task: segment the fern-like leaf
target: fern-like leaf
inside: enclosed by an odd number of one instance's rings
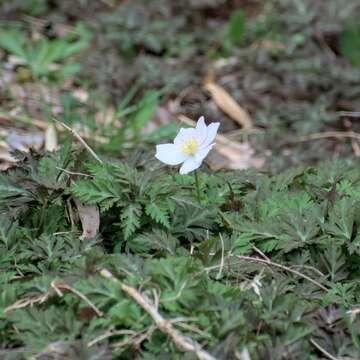
[[[153,202],[146,205],[145,210],[146,214],[148,215],[154,220],[158,223],[163,225],[167,228],[170,228],[169,216],[168,212],[166,208],[166,204],[158,204]]]
[[[120,187],[116,184],[100,180],[86,181],[88,180],[80,180],[73,184],[70,189],[70,192],[78,198],[81,202],[88,204],[94,204],[98,203],[101,207],[102,210],[107,210],[113,206],[115,202],[121,199],[122,193]]]
[[[130,238],[140,226],[140,217],[142,213],[142,209],[140,205],[135,203],[136,204],[131,204],[124,208],[121,214],[121,226],[123,230],[124,237],[126,240]]]

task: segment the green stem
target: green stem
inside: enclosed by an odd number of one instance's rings
[[[199,181],[198,174],[197,170],[196,169],[194,173],[195,179],[195,184],[197,193],[197,197],[199,204],[201,204],[200,191]]]

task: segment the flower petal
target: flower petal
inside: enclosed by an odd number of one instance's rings
[[[196,135],[195,135],[200,145],[201,144],[202,144],[206,138],[207,136],[207,127],[205,123],[205,119],[204,116],[202,116],[198,119],[195,130],[196,131]]]
[[[174,140],[174,144],[177,145],[181,145],[183,141],[191,138],[196,137],[196,130],[193,128],[181,128]]]
[[[202,163],[202,162],[208,154],[213,147],[214,145],[214,143],[204,148],[200,149],[195,155],[196,161]]]
[[[185,153],[180,152],[177,146],[173,144],[162,144],[156,146],[156,152],[155,157],[159,160],[168,165],[178,165],[183,162],[188,158],[188,155],[184,154]]]
[[[206,138],[201,145],[201,148],[207,147],[208,146],[214,141],[217,134],[218,129],[220,125],[220,123],[218,122],[216,123],[211,123],[207,128],[207,136]]]
[[[183,163],[183,164],[180,169],[180,174],[184,175],[187,174],[192,171],[195,170],[200,167],[201,163],[201,160],[199,163],[194,156],[189,158]]]

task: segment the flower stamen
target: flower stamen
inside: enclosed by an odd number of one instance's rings
[[[183,142],[181,147],[181,151],[186,154],[189,155],[193,155],[196,153],[197,153],[199,146],[197,139],[193,137],[193,138],[188,139]]]

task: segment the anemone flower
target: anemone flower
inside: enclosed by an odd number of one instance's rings
[[[204,117],[202,115],[198,120],[195,128],[181,128],[174,140],[174,143],[161,144],[156,146],[156,152],[155,157],[162,162],[168,165],[178,165],[183,164],[180,168],[180,174],[187,174],[199,168],[206,157],[214,145],[214,142],[220,123],[211,123],[208,127],[205,123]]]

